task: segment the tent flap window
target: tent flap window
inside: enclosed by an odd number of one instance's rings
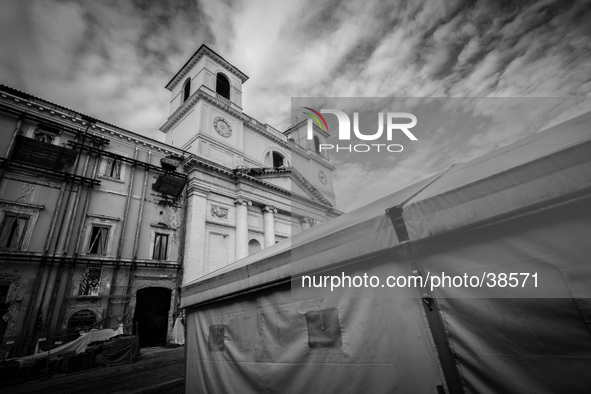
[[[28,216],[9,213],[7,213],[4,218],[0,232],[0,248],[7,249],[21,249],[26,229],[29,220]]]
[[[167,251],[169,238],[168,234],[155,233],[155,237],[153,255],[153,259],[158,260],[167,260]]]
[[[225,325],[209,325],[209,333],[208,346],[210,352],[217,351],[223,351],[225,348],[224,344],[225,330]]]
[[[305,313],[308,331],[308,340],[310,348],[325,348],[342,347],[342,339],[340,326],[338,318],[338,310],[335,308],[326,309],[317,311],[312,311]]]
[[[107,247],[109,228],[100,226],[93,226],[92,229],[88,251],[89,254],[106,255],[107,253]]]

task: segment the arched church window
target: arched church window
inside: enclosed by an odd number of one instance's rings
[[[229,100],[230,100],[230,83],[228,79],[221,73],[217,73],[216,84],[216,93]]]
[[[183,102],[184,102],[190,97],[191,89],[191,80],[192,79],[188,78],[185,83],[183,87]]]
[[[272,152],[273,167],[280,167],[285,165],[284,158],[280,153],[273,151],[275,152]]]

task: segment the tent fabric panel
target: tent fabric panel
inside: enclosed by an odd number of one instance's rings
[[[523,298],[485,298],[489,293],[481,289],[437,288],[434,292],[448,336],[451,349],[456,356],[462,378],[470,392],[585,392],[591,385],[591,335],[588,324],[588,300],[591,296],[586,275],[578,275],[588,273],[591,259],[591,211],[587,209],[590,200],[586,200],[493,225],[432,240],[417,245],[424,269],[434,273],[443,271],[449,275],[485,269],[488,272],[528,272],[542,270],[551,273],[551,277],[540,276],[538,291],[506,288],[502,290],[504,297],[519,296]]]
[[[591,142],[563,152],[559,155],[549,156],[543,159],[479,181],[465,187],[421,201],[422,195],[418,196],[409,205],[405,206],[403,214],[411,240],[418,240],[448,232],[553,199],[588,191],[591,185]],[[447,173],[435,184],[446,181]]]
[[[434,274],[443,272],[447,275],[479,275],[483,272],[508,273],[538,273],[537,287],[533,287],[533,283],[531,277],[524,287],[500,287],[487,292],[487,286],[476,288],[437,287],[435,291],[436,297],[463,298],[489,297],[493,293],[496,297],[553,298],[591,298],[591,288],[585,284],[585,275],[591,262],[591,212],[588,208],[591,201],[591,197],[569,204],[556,207],[487,226],[429,240],[417,245],[425,270]]]
[[[436,386],[442,384],[435,352],[432,348],[422,310],[421,300],[416,297],[415,289],[404,289],[402,296],[393,298],[370,292],[332,295],[308,292],[306,299],[292,292],[287,283],[237,297],[192,308],[187,313],[188,332],[187,345],[187,392],[240,392],[249,393],[270,392],[341,392],[346,393],[369,392],[436,392]],[[342,346],[333,348],[310,348],[305,313],[330,308],[337,308],[342,338]],[[375,261],[360,265],[351,271],[352,275],[368,272],[374,275],[394,274],[408,271],[408,267],[404,262],[397,264],[385,255]],[[208,351],[209,326],[221,324],[226,326],[224,351]],[[327,275],[341,273],[330,270]]]
[[[481,393],[522,393],[526,392],[547,393],[565,393],[586,392],[591,384],[591,377],[588,372],[591,365],[591,339],[588,331],[582,322],[571,299],[499,299],[458,299],[446,298],[439,300],[450,343],[456,355],[459,368],[468,392]]]
[[[590,333],[591,333],[591,291],[590,287],[591,279],[591,264],[588,263],[591,259],[587,258],[585,265],[578,265],[574,267],[561,270],[562,273],[568,285],[573,297],[573,299]]]
[[[418,200],[429,199],[447,193],[453,190],[462,188],[472,183],[497,175],[528,163],[534,162],[541,158],[551,156],[561,151],[591,141],[591,112],[590,112],[540,132],[532,134],[520,140],[464,163],[458,164],[439,181],[430,186],[420,194]]]

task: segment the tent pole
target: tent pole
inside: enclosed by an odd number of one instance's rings
[[[447,388],[450,394],[463,394],[464,390],[461,377],[455,361],[455,356],[450,348],[445,329],[438,305],[437,301],[432,294],[420,294],[426,318],[436,349]],[[425,280],[423,265],[420,259],[420,256],[416,248],[409,239],[407,229],[402,214],[402,204],[391,208],[386,211],[390,218],[394,227],[399,242],[405,256],[410,263],[413,271],[413,275],[421,275]],[[437,391],[442,392],[442,387],[438,385]],[[420,292],[421,288],[416,290]]]

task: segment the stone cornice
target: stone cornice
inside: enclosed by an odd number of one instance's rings
[[[166,154],[184,155],[185,151],[164,143],[119,127],[48,101],[4,85],[0,85],[0,108],[15,113],[24,114],[26,118],[50,123],[61,129],[75,133],[83,132],[88,128],[89,134],[99,137],[109,139],[115,136],[133,143],[147,147],[153,150],[160,151]]]
[[[247,76],[211,49],[204,44],[199,47],[199,48],[180,69],[177,73],[167,84],[165,88],[171,91],[187,74],[192,67],[204,56],[208,56],[210,57],[228,71],[240,79],[243,83],[248,80],[248,76]]]
[[[244,126],[262,135],[276,143],[283,148],[287,150],[304,158],[312,160],[316,162],[331,171],[336,168],[327,162],[321,159],[315,154],[309,155],[304,148],[293,142],[286,141],[274,135],[268,131],[258,122],[255,124],[249,120],[254,119],[242,114],[241,117],[244,123]]]
[[[291,174],[298,182],[302,186],[308,191],[315,197],[322,201],[327,205],[332,206],[329,200],[327,200],[321,192],[313,185],[300,173],[294,167],[290,167]]]
[[[282,133],[285,135],[287,135],[298,129],[304,122],[308,122],[308,120],[304,120],[290,127]],[[320,134],[326,138],[330,138],[330,134],[326,131],[320,128],[316,123],[312,123],[313,130],[317,131]]]
[[[246,169],[242,171],[252,176],[256,176],[259,179],[276,175],[283,176],[281,175],[286,175],[295,182],[312,196],[326,205],[332,206],[332,203],[311,183],[298,171],[293,167],[282,167],[280,168],[266,168]]]
[[[252,118],[232,108],[225,103],[206,93],[200,88],[179,107],[159,129],[166,133],[191,109],[196,105],[199,100],[203,100],[226,112],[242,121],[244,126],[262,135],[268,139],[276,143],[283,148],[304,158],[314,161],[328,170],[332,171],[336,168],[320,158],[315,154],[308,154],[304,148],[292,142],[286,141],[266,130],[261,123],[255,120],[256,124],[252,122]]]
[[[307,204],[315,206],[324,210],[339,212],[335,209],[334,209],[330,203],[326,204],[311,199],[300,195],[270,183],[240,172],[237,172],[236,175],[238,180],[247,181],[288,196],[293,200],[298,200]]]
[[[291,198],[316,207],[338,216],[342,214],[339,210],[335,209],[330,202],[323,197],[321,201],[316,201],[292,192],[288,190],[245,173],[249,169],[239,170],[232,170],[228,168],[202,158],[191,156],[182,165],[186,173],[190,173],[193,168],[204,169],[226,178],[231,179],[235,182],[245,182],[260,186],[287,196]],[[277,170],[283,173],[292,172],[289,168]]]
[[[243,197],[239,197],[235,199],[234,204],[234,205],[251,206],[252,206],[252,201],[249,200]]]
[[[201,99],[213,105],[242,120],[242,114],[232,108],[227,103],[217,99],[203,91],[202,87],[196,90],[180,107],[175,110],[161,127],[158,129],[165,133],[168,131],[191,109],[197,104],[200,99]]]

